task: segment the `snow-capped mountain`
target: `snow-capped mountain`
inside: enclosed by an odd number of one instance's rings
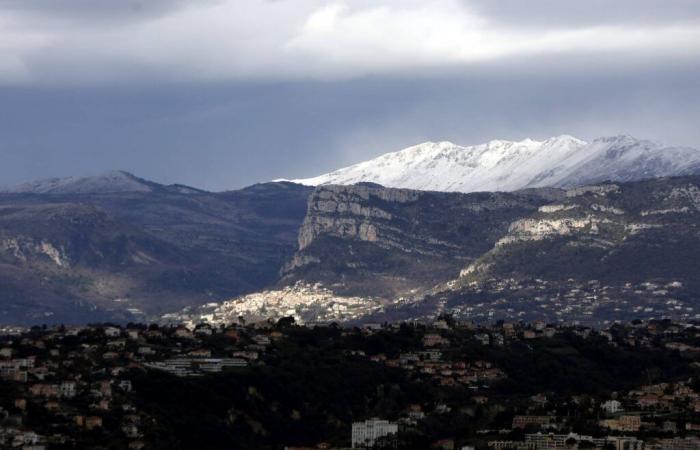
[[[139,178],[125,171],[112,171],[94,176],[76,177],[54,178],[38,180],[20,184],[0,191],[6,193],[56,194],[98,194],[122,192],[149,192],[159,185],[155,183]]]
[[[350,184],[361,182],[371,182],[386,186],[423,190],[469,192],[486,191],[511,191],[531,187],[555,186],[564,187],[604,181],[628,181],[656,177],[700,173],[700,151],[686,147],[668,147],[656,142],[636,139],[625,135],[597,139],[589,143],[566,134],[541,141],[527,139],[520,141],[494,140],[484,144],[464,147],[448,142],[428,142],[316,177],[291,181],[305,185]]]

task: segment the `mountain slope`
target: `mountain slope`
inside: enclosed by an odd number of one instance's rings
[[[24,183],[0,191],[1,193],[30,194],[98,194],[124,192],[150,192],[157,188],[161,185],[137,177],[127,172],[121,171],[113,171],[94,176],[55,178],[38,180]]]
[[[390,187],[424,190],[467,192],[490,191],[513,191],[525,188],[550,186],[567,187],[605,181],[629,181],[658,177],[700,173],[700,151],[684,147],[668,147],[658,143],[622,136],[597,139],[590,143],[565,135],[541,141],[528,139],[517,142],[498,140],[479,145],[464,147],[448,142],[428,142],[313,178],[293,180],[298,183],[309,185],[342,184],[354,184],[360,182],[371,182]]]
[[[142,280],[155,275],[164,267],[177,267],[186,262],[186,255],[154,236],[117,220],[103,209],[94,205],[66,202],[0,203],[0,297],[2,301],[0,308],[0,323],[78,323],[92,320],[125,319],[131,315],[114,300],[129,296],[128,292]]]
[[[374,185],[355,185],[351,186],[325,186],[317,188],[310,197],[307,215],[299,233],[299,250],[287,266],[280,284],[305,283],[322,283],[339,294],[381,297],[388,299],[416,294],[455,277],[464,266],[490,249],[505,232],[512,221],[536,211],[538,207],[549,202],[556,192],[535,190],[517,193],[475,193],[469,194],[430,192],[385,188]]]
[[[146,181],[136,187],[123,185],[120,175],[115,186],[127,189],[118,191],[101,184],[98,189],[84,190],[84,183],[77,189],[64,190],[69,182],[56,183],[62,188],[44,193],[0,194],[0,306],[0,323],[84,322],[91,320],[143,318],[139,312],[149,316],[215,300],[258,290],[276,281],[281,267],[296,249],[297,233],[305,215],[310,188],[289,183],[272,183],[257,185],[238,191],[211,193],[181,186],[163,186]],[[145,185],[149,190],[138,189]]]
[[[508,193],[446,193],[387,188],[371,184],[318,186],[309,199],[308,212],[299,234],[299,247],[275,289],[229,301],[212,310],[203,310],[196,318],[209,317],[220,321],[235,320],[240,315],[258,318],[268,315],[279,317],[292,314],[302,320],[375,321],[432,318],[446,312],[465,320],[543,320],[602,324],[607,321],[672,317],[689,321],[700,317],[700,176],[684,176],[619,183],[605,183],[568,189],[540,188]]]
[[[437,289],[422,305],[423,311],[433,314],[438,304],[458,316],[479,320],[487,319],[569,321],[601,323],[612,320],[670,317],[687,320],[698,318],[700,285],[700,176],[655,179],[624,183],[607,183],[568,190],[565,199],[540,207],[537,211],[512,222],[507,230],[491,249],[465,268],[459,278]]]
[[[492,276],[544,276],[550,279],[591,278],[602,280],[623,278],[637,282],[663,275],[684,278],[700,291],[700,279],[694,276],[699,268],[694,255],[700,255],[700,177],[684,177],[662,178],[626,183],[607,183],[568,190],[562,201],[540,207],[537,212],[514,221],[492,249],[463,271],[466,280],[481,279]]]

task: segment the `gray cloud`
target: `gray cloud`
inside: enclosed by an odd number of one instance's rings
[[[563,55],[570,58],[597,56],[620,67],[639,59],[653,59],[669,63],[695,62],[700,55],[700,28],[696,21],[698,8],[686,2],[671,0],[665,10],[648,1],[635,2],[636,9],[629,0],[605,3],[600,0],[585,3],[536,0],[532,2],[498,2],[451,0],[384,0],[380,2],[364,0],[297,0],[293,1],[237,0],[186,1],[168,0],[113,2],[115,1],[59,0],[52,2],[0,0],[0,50],[5,57],[0,62],[0,84],[39,84],[104,83],[150,81],[159,79],[204,82],[261,79],[289,80],[308,79],[345,79],[375,74],[399,75],[407,71],[438,73],[447,69],[478,70],[485,65],[513,60],[542,59],[555,65]]]
[[[473,144],[496,138],[521,139],[526,137],[541,138],[565,133],[589,139],[608,134],[627,133],[675,144],[698,146],[700,132],[696,125],[700,119],[700,85],[695,68],[667,71],[659,68],[611,76],[605,73],[571,76],[536,74],[518,76],[454,75],[428,78],[371,77],[352,81],[212,84],[207,86],[174,84],[114,87],[28,88],[9,87],[1,89],[0,122],[1,145],[0,184],[9,184],[37,177],[95,173],[119,167],[162,182],[182,182],[211,189],[232,188],[281,177],[310,176],[423,141],[448,139],[462,144]]]
[[[693,23],[700,21],[700,2],[693,0],[617,0],[613,1],[603,0],[570,1],[552,0],[501,0],[497,1],[485,0],[462,0],[463,5],[496,22],[503,22],[517,26],[534,26],[577,27],[595,25],[629,24],[636,25],[644,24]]]
[[[87,174],[123,168],[162,182],[181,182],[212,189],[232,188],[280,177],[307,177],[422,141],[448,139],[465,145],[496,138],[541,138],[564,133],[590,139],[600,135],[626,133],[676,144],[700,146],[700,2],[635,0],[577,2],[553,0],[382,0],[0,0],[0,186],[39,177]]]
[[[197,4],[192,0],[72,0],[0,0],[0,10],[43,20],[63,20],[80,21],[84,23],[92,21],[107,22],[139,20],[158,17],[191,4]]]

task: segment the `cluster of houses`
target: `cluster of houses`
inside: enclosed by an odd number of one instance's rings
[[[468,317],[481,322],[489,322],[496,319],[533,321],[538,319],[550,322],[577,321],[602,327],[616,320],[627,320],[632,316],[649,320],[667,317],[676,320],[692,320],[700,318],[700,311],[695,311],[693,305],[682,299],[686,296],[683,283],[676,281],[661,283],[650,281],[617,285],[606,285],[598,280],[581,281],[572,279],[560,281],[536,279],[493,278],[482,281],[475,281],[466,286],[462,295],[473,296],[483,300],[472,302],[462,302],[447,309],[456,317]]]
[[[553,325],[542,322],[502,322],[483,326],[445,316],[423,327],[411,347],[389,352],[368,354],[356,348],[344,348],[345,353],[409,372],[412,379],[449,389],[466,388],[470,402],[458,404],[444,401],[412,405],[397,418],[360,420],[352,425],[350,441],[353,448],[371,448],[377,445],[393,446],[403,430],[417,427],[430,416],[434,418],[454,410],[475,418],[476,414],[514,414],[505,428],[477,430],[484,439],[467,442],[446,438],[435,441],[432,448],[453,450],[476,448],[540,450],[590,448],[624,450],[661,449],[700,450],[700,395],[692,379],[650,383],[625,391],[596,396],[575,396],[565,399],[541,392],[514,406],[490,392],[494,383],[508,379],[506,371],[487,357],[465,358],[464,348],[477,349],[476,354],[490,355],[489,350],[504,352],[515,343],[535,346],[537,340],[555,338],[564,333],[605,343],[611,347],[654,348],[679,354],[692,366],[700,367],[700,325],[659,320],[616,324],[602,331],[579,325]],[[133,371],[158,370],[182,377],[197,377],[259,364],[275,342],[287,336],[269,321],[256,324],[147,326],[141,325],[38,328],[0,338],[0,379],[8,388],[0,392],[0,448],[43,450],[56,445],[79,445],[83,436],[99,434],[127,442],[129,450],[148,448],[149,430],[155,420],[137,406],[131,394],[140,388],[132,379]],[[378,333],[399,334],[402,324],[368,324],[361,328],[340,328],[341,337],[359,333],[369,338]],[[577,433],[569,414],[586,414],[588,429],[598,429],[598,434]]]
[[[461,385],[473,387],[485,386],[492,382],[503,379],[507,376],[503,371],[495,367],[490,362],[481,360],[468,361],[462,360],[454,361],[446,359],[440,348],[450,348],[450,341],[437,334],[430,333],[425,335],[423,339],[424,349],[412,352],[400,353],[395,359],[382,354],[370,356],[372,360],[381,362],[390,367],[398,367],[413,372],[427,375],[443,386]]]
[[[220,303],[213,303],[194,308],[190,307],[178,312],[164,315],[163,320],[192,324],[205,322],[216,325],[232,323],[242,317],[248,321],[275,320],[284,317],[294,317],[297,323],[308,323],[320,322],[324,323],[357,321],[366,316],[382,311],[383,304],[380,299],[370,297],[338,296],[320,283],[311,284],[302,282],[298,282],[293,285],[283,287],[277,290],[268,290],[249,294]]]
[[[655,439],[649,442],[630,436],[612,436],[596,437],[574,433],[563,434],[547,433],[526,434],[523,441],[512,441],[506,440],[489,442],[489,448],[493,450],[576,450],[580,449],[615,450],[695,450],[700,449],[700,439],[693,437],[679,437]]]
[[[0,340],[0,381],[13,388],[0,397],[0,448],[14,448],[26,450],[45,450],[57,445],[79,445],[86,432],[101,432],[107,438],[114,438],[128,442],[129,449],[137,450],[148,447],[146,434],[152,419],[132,402],[130,394],[136,388],[128,375],[134,370],[156,369],[185,377],[194,377],[255,364],[260,354],[278,335],[267,327],[248,331],[245,340],[234,326],[228,328],[203,325],[192,328],[181,326],[142,326],[122,327],[106,325],[36,329],[22,333],[4,336]],[[213,349],[206,342],[213,335],[220,335],[228,345]]]
[[[615,393],[606,398],[588,398],[588,403],[583,407],[583,396],[573,396],[565,405],[559,404],[543,393],[530,397],[527,411],[539,411],[540,414],[515,414],[509,430],[481,430],[482,435],[511,433],[517,430],[528,431],[523,438],[515,440],[495,439],[488,442],[488,447],[497,450],[535,450],[570,449],[659,450],[663,449],[700,450],[700,394],[693,389],[690,380],[643,385],[626,392]],[[477,404],[488,405],[499,411],[498,400],[487,396],[488,382],[505,378],[506,374],[487,361],[452,362],[446,357],[454,346],[447,333],[440,332],[451,328],[469,329],[472,340],[484,346],[507,346],[515,340],[522,342],[535,339],[551,338],[560,333],[573,333],[583,338],[605,339],[613,347],[653,348],[678,352],[700,368],[700,349],[691,343],[700,339],[700,326],[696,323],[685,323],[665,321],[637,321],[633,323],[615,324],[604,331],[577,325],[548,325],[540,321],[528,324],[521,322],[501,322],[491,325],[476,325],[470,322],[455,322],[449,327],[442,319],[433,323],[433,331],[422,336],[423,349],[388,357],[382,354],[370,357],[375,361],[432,376],[433,380],[444,385],[461,383],[476,390],[473,399]],[[579,408],[592,408],[597,419],[589,422],[588,426],[599,429],[595,437],[563,430],[571,430],[570,418],[557,416],[553,411],[573,405]],[[414,424],[426,416],[417,405],[414,412],[399,420],[398,424]],[[464,369],[475,372],[468,379],[462,378]],[[484,375],[478,375],[479,370],[486,371]]]
[[[489,448],[495,450],[556,450],[581,449],[602,449],[625,450],[645,450],[644,442],[634,437],[622,436],[615,436],[595,437],[573,433],[564,434],[546,433],[534,433],[532,434],[526,434],[524,441],[493,441],[489,443]]]
[[[601,431],[611,434],[600,437],[595,437],[573,433],[563,433],[559,431],[568,428],[564,418],[553,415],[516,415],[512,421],[512,430],[537,430],[537,433],[529,433],[521,440],[494,440],[489,442],[489,448],[496,450],[545,450],[586,448],[595,449],[636,450],[658,450],[665,449],[700,450],[700,439],[696,436],[700,428],[700,416],[697,401],[699,395],[686,382],[645,385],[625,393],[615,393],[614,398],[589,403],[588,407],[596,408],[600,417],[596,424]],[[545,395],[540,394],[531,398],[534,409],[550,406]],[[642,439],[638,437],[640,434],[655,437]],[[678,437],[682,432],[685,437]]]

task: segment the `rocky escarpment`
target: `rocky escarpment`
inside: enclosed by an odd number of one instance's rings
[[[387,203],[402,203],[415,202],[419,195],[416,191],[376,189],[361,185],[351,189],[341,186],[330,186],[314,193],[310,199],[307,217],[299,233],[299,250],[303,250],[310,245],[317,236],[324,234],[331,234],[341,237],[357,238],[364,241],[377,242],[381,245],[390,246],[396,244],[384,238],[380,242],[378,234],[378,222],[386,223],[387,229],[393,217],[391,213],[381,208],[382,205],[370,206],[370,200]]]
[[[700,276],[700,176],[687,176],[622,183],[607,183],[570,189],[565,196],[513,220],[491,249],[464,268],[459,277],[436,287],[419,301],[399,305],[385,316],[434,318],[439,314],[450,314],[457,318],[479,321],[507,320],[541,320],[549,322],[577,322],[603,325],[619,320],[673,318],[692,320],[699,318]]]
[[[512,220],[528,214],[547,203],[553,194],[551,190],[541,194],[536,190],[520,193],[482,193],[468,194],[429,192],[385,188],[377,185],[362,184],[350,186],[323,186],[316,189],[309,198],[307,215],[299,233],[299,249],[284,270],[282,283],[302,281],[333,285],[335,289],[349,295],[395,296],[416,293],[456,274],[462,265],[489,250],[506,231]],[[563,190],[558,196],[563,198]]]
[[[563,201],[543,206],[536,212],[511,223],[506,234],[498,240],[494,248],[462,271],[461,275],[469,279],[497,276],[530,275],[552,278],[573,277],[589,274],[595,278],[651,277],[672,272],[677,279],[683,274],[690,275],[687,264],[678,262],[686,257],[692,260],[700,255],[700,179],[696,177],[680,177],[619,184],[604,184],[568,190]],[[630,267],[638,267],[643,260],[643,271],[633,271]]]
[[[307,216],[299,232],[299,250],[303,253],[317,238],[330,236],[342,239],[364,241],[386,249],[396,249],[401,251],[433,255],[444,254],[457,248],[455,244],[421,232],[420,228],[414,226],[407,228],[410,223],[399,209],[403,206],[415,205],[420,198],[421,193],[416,191],[359,185],[350,187],[344,186],[329,186],[317,190],[310,196]]]

